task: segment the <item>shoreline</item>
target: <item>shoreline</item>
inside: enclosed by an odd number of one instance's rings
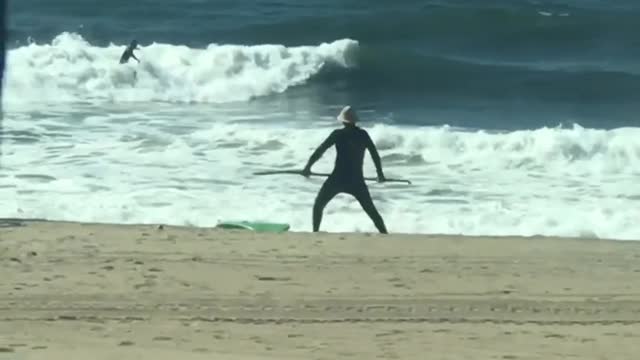
[[[546,359],[571,357],[590,360],[609,358],[635,360],[640,339],[640,242],[550,238],[492,237],[350,233],[257,233],[209,228],[110,224],[21,220],[22,226],[0,227],[0,270],[5,281],[0,282],[0,359],[79,359],[83,358],[190,359],[423,359],[425,352],[438,359]],[[0,219],[0,223],[15,221],[19,219]]]
[[[591,241],[635,242],[640,240],[640,239],[628,239],[610,238],[567,236],[545,235],[472,235],[458,234],[436,233],[417,233],[391,232],[386,236],[413,237],[422,237],[427,239],[436,238],[446,238],[455,239],[462,238],[495,239],[530,240],[534,239],[545,240]],[[214,226],[177,225],[162,223],[126,223],[106,222],[84,221],[62,220],[52,220],[41,218],[4,218],[0,217],[0,228],[9,227],[22,226],[16,224],[25,223],[33,223],[68,224],[79,224],[87,226],[102,225],[100,226],[133,227],[157,227],[181,229],[193,229],[223,231],[232,231],[218,228]],[[318,234],[348,236],[346,235],[385,236],[374,231],[368,232],[334,232],[321,230]],[[289,230],[280,234],[282,235],[287,234],[314,235],[313,231],[299,231]]]

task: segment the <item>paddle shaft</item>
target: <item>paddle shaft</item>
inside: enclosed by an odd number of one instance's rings
[[[272,171],[254,172],[254,175],[268,175],[287,174],[302,175],[302,171],[298,170],[276,170]],[[411,184],[410,180],[390,178],[385,178],[385,182],[401,182]],[[311,172],[310,175],[313,176],[320,176],[327,177],[332,174],[326,173],[319,173]],[[377,181],[377,178],[365,177],[365,180],[373,181]]]

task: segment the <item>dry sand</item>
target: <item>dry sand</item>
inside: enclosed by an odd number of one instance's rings
[[[640,359],[640,242],[539,238],[500,238],[439,236],[293,233],[269,235],[211,229],[21,221],[14,223],[4,220],[0,229],[0,359],[329,359]]]

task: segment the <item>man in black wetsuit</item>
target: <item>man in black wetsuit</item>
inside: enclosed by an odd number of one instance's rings
[[[346,193],[354,196],[371,219],[380,233],[387,233],[384,221],[373,203],[363,175],[363,162],[365,150],[369,150],[375,165],[379,182],[385,181],[380,158],[374,143],[367,132],[356,125],[358,118],[354,109],[346,105],[337,118],[343,123],[344,127],[333,131],[312,154],[302,173],[305,177],[310,175],[312,166],[323,154],[329,148],[335,144],[337,154],[333,171],[324,183],[316,197],[313,209],[313,231],[318,232],[324,209],[328,202],[339,193]]]
[[[130,58],[133,58],[139,62],[137,63],[141,62],[136,57],[133,52],[134,50],[139,49],[138,44],[136,40],[132,40],[130,44],[125,50],[121,56],[120,60],[120,64],[123,64],[128,62]]]

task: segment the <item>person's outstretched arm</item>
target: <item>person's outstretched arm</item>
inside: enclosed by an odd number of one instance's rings
[[[375,144],[367,132],[365,132],[367,148],[369,151],[376,168],[377,176],[379,181],[384,181],[385,177],[382,168],[381,159],[377,150]]]
[[[317,149],[313,152],[304,168],[303,173],[305,175],[309,175],[311,168],[315,162],[319,160],[326,150],[330,147],[335,144],[335,130],[319,145]]]

